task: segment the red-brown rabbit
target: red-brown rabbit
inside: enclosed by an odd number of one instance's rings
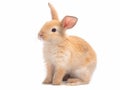
[[[38,34],[38,37],[42,39],[43,39],[44,43],[43,54],[44,52],[44,57],[46,64],[47,71],[47,75],[44,81],[42,82],[45,84],[51,84],[58,85],[62,84],[63,80],[63,77],[64,79],[65,75],[69,75],[69,78],[66,79],[65,84],[69,85],[88,84],[95,69],[96,65],[96,55],[94,51],[88,43],[82,39],[76,36],[69,36],[65,34],[66,30],[72,28],[76,23],[78,19],[76,17],[72,16],[65,16],[61,22],[58,18],[58,17],[57,13],[54,7],[49,3],[48,4],[49,6],[51,11],[52,19],[51,21],[45,23],[44,25]]]

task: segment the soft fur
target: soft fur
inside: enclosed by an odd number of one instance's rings
[[[44,25],[38,34],[38,35],[44,42],[44,47],[43,51],[44,53],[44,57],[46,64],[47,71],[47,75],[44,81],[42,82],[45,84],[51,84],[58,85],[62,84],[63,81],[65,81],[64,83],[68,85],[72,85],[85,84],[89,83],[90,80],[95,68],[96,64],[96,55],[94,51],[88,43],[82,39],[76,36],[70,36],[66,35],[65,31],[68,29],[72,28],[76,23],[77,22],[77,18],[72,16],[65,16],[62,21],[59,21],[57,13],[54,7],[49,3],[50,4],[48,4],[51,10],[52,20],[44,24]],[[54,28],[56,29],[56,32],[52,32],[53,27]]]

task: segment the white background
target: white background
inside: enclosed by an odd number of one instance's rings
[[[4,0],[0,0],[0,90],[45,90],[43,89],[50,90],[54,90],[58,89],[60,90],[64,89],[73,90],[77,89],[84,90],[120,90],[120,1],[118,0],[58,0]],[[71,15],[75,16],[79,18],[77,25],[72,29],[67,31],[68,34],[76,35],[81,37],[88,41],[95,50],[97,54],[98,60],[97,68],[95,72],[89,85],[73,86],[63,86],[65,85],[59,86],[45,85],[41,84],[45,76],[45,69],[44,62],[42,54],[42,41],[38,40],[37,34],[40,29],[45,22],[51,20],[50,13],[48,6],[48,2],[51,2],[57,10],[59,14],[60,20],[66,15]]]

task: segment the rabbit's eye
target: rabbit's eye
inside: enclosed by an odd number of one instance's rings
[[[56,28],[52,28],[52,32],[56,32]]]

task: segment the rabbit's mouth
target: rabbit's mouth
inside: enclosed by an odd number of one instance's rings
[[[44,36],[40,34],[38,36],[39,41],[40,40],[44,40]]]
[[[47,37],[44,35],[38,35],[38,38],[39,40],[48,41]]]

